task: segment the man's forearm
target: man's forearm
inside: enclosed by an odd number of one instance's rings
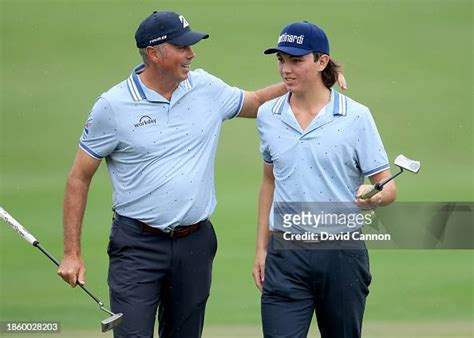
[[[278,83],[255,91],[259,105],[259,106],[265,102],[273,99],[283,95],[287,92],[286,86],[282,83]]]
[[[63,217],[64,231],[64,255],[73,255],[80,256],[81,251],[80,246],[81,229],[87,198],[89,188],[89,184],[73,177],[69,177],[66,188],[64,200],[64,213]]]
[[[273,99],[283,95],[288,91],[283,83],[279,83],[255,91],[249,92],[246,91],[244,94],[244,104],[241,111],[238,116],[248,118],[256,118],[259,107],[265,102]]]

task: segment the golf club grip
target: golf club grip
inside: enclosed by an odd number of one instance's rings
[[[361,195],[361,199],[368,199],[380,192],[383,189],[379,189],[375,184],[370,190],[365,192]]]
[[[38,242],[34,236],[30,233],[16,220],[5,210],[1,207],[0,208],[0,218],[8,224],[12,228],[22,236],[26,241],[32,245],[33,245]]]
[[[37,248],[51,260],[56,266],[60,266],[60,262],[54,257],[45,249],[41,245],[31,233],[30,233],[17,221],[5,210],[0,206],[0,218],[8,224],[17,232],[28,242]],[[82,284],[77,283],[81,288],[85,292],[98,303],[101,308],[103,308],[103,303]],[[110,311],[104,310],[105,312],[111,313]]]

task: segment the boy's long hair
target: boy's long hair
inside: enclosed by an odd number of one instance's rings
[[[337,80],[338,74],[341,68],[341,66],[331,59],[330,59],[326,67],[322,72],[322,80],[324,84],[328,89],[332,87]],[[323,54],[316,52],[313,53],[314,59],[316,63]]]

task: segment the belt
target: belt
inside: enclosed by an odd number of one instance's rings
[[[138,220],[134,219],[114,213],[114,220],[119,223],[123,223],[141,227],[143,233],[154,234],[165,236],[171,238],[182,238],[187,236],[199,230],[202,225],[208,221],[208,219],[203,220],[197,223],[189,225],[181,225],[169,230],[162,230],[158,228],[150,226]]]

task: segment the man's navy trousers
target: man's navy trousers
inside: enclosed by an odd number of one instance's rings
[[[201,222],[198,230],[181,238],[171,237],[165,234],[145,233],[143,223],[126,217],[116,215],[113,222],[108,250],[109,260],[109,268],[108,281],[110,292],[111,310],[115,313],[123,312],[124,320],[119,327],[114,328],[114,338],[153,337],[155,320],[158,311],[159,331],[159,338],[200,338],[202,333],[205,308],[209,294],[211,282],[212,264],[217,248],[217,239],[212,225],[209,220]]]

